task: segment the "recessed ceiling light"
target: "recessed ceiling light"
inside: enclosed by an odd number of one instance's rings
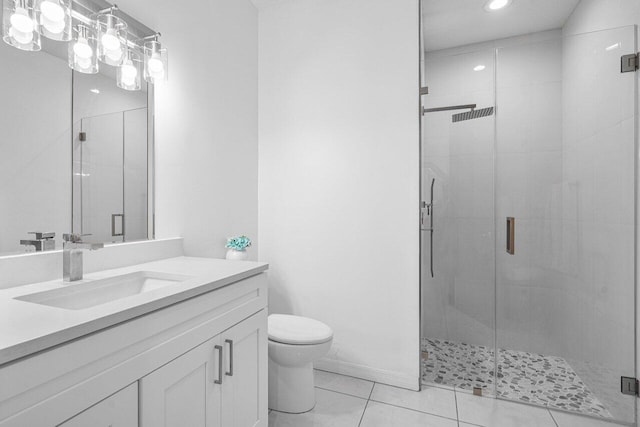
[[[96,88],[92,89],[90,89],[90,93],[91,92],[95,94],[99,94],[100,92],[100,90]]]
[[[481,64],[478,65],[473,68],[474,71],[482,71],[486,69],[486,66]]]
[[[485,6],[485,10],[490,11],[496,11],[504,8],[508,6],[512,3],[512,0],[491,0],[487,2]]]

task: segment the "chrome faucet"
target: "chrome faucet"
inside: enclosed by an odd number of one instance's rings
[[[22,245],[35,247],[35,252],[55,250],[55,232],[30,232],[27,234],[33,234],[35,238],[31,240],[20,240],[20,244]]]
[[[104,243],[88,243],[82,241],[82,237],[87,235],[69,234],[63,234],[63,279],[68,282],[82,280],[83,276],[83,250],[96,250],[104,247]]]

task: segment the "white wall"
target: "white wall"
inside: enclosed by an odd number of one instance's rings
[[[382,0],[301,0],[265,3],[260,10],[260,110],[260,213],[259,217],[260,259],[270,263],[270,311],[308,316],[325,322],[334,329],[334,344],[328,356],[317,365],[321,368],[417,389],[419,374],[419,274],[418,206],[419,202],[418,61],[418,1],[410,0],[391,2]]]
[[[200,0],[189,2],[188,8],[181,1],[125,0],[118,3],[121,9],[163,34],[161,41],[169,48],[169,82],[156,89],[156,237],[184,236],[185,255],[224,257],[226,237],[245,233],[256,242],[249,252],[252,259],[257,257],[257,177],[258,163],[257,132],[257,48],[257,10],[249,0]]]

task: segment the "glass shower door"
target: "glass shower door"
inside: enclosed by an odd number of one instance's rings
[[[147,107],[83,118],[77,127],[78,137],[74,145],[74,232],[91,236],[89,240],[99,242],[121,242],[147,239],[148,233],[148,186]]]
[[[621,376],[635,377],[635,237],[636,73],[620,73],[620,56],[637,52],[635,26],[615,29],[553,39],[527,45],[505,47],[497,50],[496,217],[496,325],[497,369],[496,394],[500,397],[629,423],[635,421],[635,398],[620,393]]]
[[[495,50],[490,49],[454,55],[427,53],[425,59],[425,71],[430,93],[422,99],[425,110],[422,120],[422,204],[421,221],[422,265],[422,382],[464,390],[482,389],[484,394],[494,394],[495,273],[494,266],[494,162],[495,118],[494,114],[473,118],[458,115],[468,113],[469,109],[461,106],[475,104],[479,112],[495,105],[494,82]]]
[[[81,204],[81,234],[91,234],[91,241],[102,242],[124,242],[124,154],[123,123],[124,117],[122,112],[94,116],[81,119],[81,131],[85,137],[81,144],[81,165],[82,169]]]

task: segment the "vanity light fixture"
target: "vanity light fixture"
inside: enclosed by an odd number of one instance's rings
[[[22,50],[29,51],[39,51],[41,48],[40,34],[38,32],[35,9],[34,4],[34,0],[3,0],[3,40],[8,44]]]
[[[103,63],[114,66],[120,66],[124,59],[124,55],[126,47],[127,29],[127,25],[125,21],[112,14],[117,8],[115,7],[108,9],[108,13],[98,13],[96,20],[96,26],[99,43],[98,50],[98,59]]]
[[[160,34],[158,33],[154,40],[149,41],[144,44],[144,76],[146,81],[152,84],[167,81],[168,77],[168,54],[166,49],[162,47],[161,43],[156,39]]]
[[[68,49],[68,64],[72,69],[81,73],[94,74],[99,72],[99,61],[117,67],[117,86],[126,90],[140,90],[142,86],[142,79],[151,84],[168,80],[168,58],[167,49],[163,47],[159,41],[160,34],[124,14],[116,17],[117,5],[110,5],[107,9],[102,9],[90,0],[3,0],[3,40],[8,44],[22,50],[37,51],[41,49],[41,35],[53,40],[69,42]],[[107,2],[101,1],[101,6]]]
[[[74,36],[73,40],[69,45],[68,54],[69,66],[76,71],[87,74],[94,74],[98,73],[99,69],[96,52],[97,50],[97,40],[94,29],[84,24],[78,24],[74,29]]]
[[[486,3],[485,8],[485,10],[490,12],[500,10],[508,6],[512,3],[512,0],[490,0]]]
[[[36,0],[36,13],[39,33],[44,36],[52,40],[61,41],[70,41],[72,35],[71,0]]]
[[[117,86],[123,89],[131,91],[136,91],[142,88],[141,82],[142,68],[142,59],[140,53],[137,52],[131,49],[126,49],[122,65],[117,70]]]

